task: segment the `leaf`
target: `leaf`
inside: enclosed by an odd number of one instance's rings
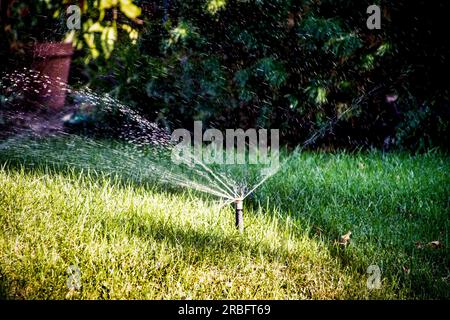
[[[100,2],[99,9],[108,9],[113,7],[117,5],[118,1],[119,0],[101,0]]]
[[[97,48],[96,47],[94,36],[94,34],[88,33],[87,33],[83,35],[84,39],[90,50],[90,53],[93,59],[95,59],[99,56],[99,52]]]
[[[370,70],[374,68],[375,63],[375,59],[374,55],[370,54],[368,54],[364,56],[362,60],[362,68],[366,70]]]
[[[74,43],[72,44],[77,45],[78,39],[77,35],[75,31],[76,30],[70,30],[65,36],[63,41],[65,42],[63,43]]]
[[[347,231],[349,232],[342,236],[341,237],[339,241],[339,244],[342,245],[346,246],[350,241],[350,237],[352,233],[351,231]]]
[[[121,28],[127,32],[130,39],[133,44],[136,44],[136,41],[138,37],[138,31],[130,26],[126,24],[122,24],[121,27]]]
[[[383,56],[390,52],[390,51],[392,48],[392,46],[388,43],[384,43],[377,49],[376,54],[378,56]]]
[[[320,106],[328,101],[327,96],[327,89],[323,86],[317,83],[313,83],[313,84],[304,89],[305,92],[308,96],[316,105]]]
[[[55,19],[59,17],[60,13],[60,10],[58,9],[56,10],[55,11],[53,15],[53,19],[54,17]]]
[[[105,55],[105,57],[107,60],[110,56],[112,51],[113,51],[115,42],[117,39],[117,28],[115,24],[112,25],[112,26],[104,28],[101,37],[101,43],[103,51]]]
[[[440,241],[435,240],[437,241],[432,241],[428,243],[425,245],[419,241],[415,241],[417,242],[415,244],[417,249],[422,249],[426,247],[436,248],[440,248],[444,246],[443,245]]]
[[[88,30],[88,32],[101,32],[105,29],[104,28],[99,22],[96,22],[90,26]]]
[[[443,246],[441,242],[436,240],[437,241],[432,241],[429,243],[428,244],[430,247],[435,248],[439,248]]]
[[[318,87],[317,90],[317,95],[315,99],[316,104],[321,105],[327,102],[327,91],[326,89],[322,87]]]
[[[120,9],[128,18],[133,19],[137,18],[141,13],[141,9],[139,7],[132,3],[132,0],[120,0]]]
[[[215,14],[226,6],[226,0],[209,0],[207,6],[207,11],[214,15]]]

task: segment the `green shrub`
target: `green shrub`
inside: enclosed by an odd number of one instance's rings
[[[435,35],[444,20],[438,19],[445,8],[436,11],[423,2],[383,1],[382,30],[367,30],[366,25],[368,1],[268,1],[170,1],[165,7],[138,1],[144,23],[141,27],[139,38],[135,47],[119,40],[111,59],[79,66],[81,73],[88,75],[88,82],[97,90],[108,92],[149,117],[169,127],[189,127],[195,118],[218,127],[275,127],[281,129],[283,141],[298,144],[332,119],[345,115],[338,123],[334,134],[318,140],[316,146],[326,144],[336,147],[383,147],[389,139],[394,139],[399,146],[415,149],[446,145],[441,135],[449,130],[448,91],[438,76],[443,71],[439,66],[448,65],[448,41]],[[427,107],[440,112],[432,118],[439,122],[439,130],[427,130],[430,137],[420,136],[427,124],[421,119]],[[386,97],[393,92],[399,92],[398,103],[403,103],[400,116],[392,104],[386,102]],[[407,104],[410,93],[418,105],[410,109]],[[429,23],[433,18],[437,21],[435,26]]]

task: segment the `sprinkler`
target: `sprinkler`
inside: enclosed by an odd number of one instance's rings
[[[235,208],[235,224],[240,233],[242,233],[244,229],[243,212],[243,198],[239,197],[234,200]]]

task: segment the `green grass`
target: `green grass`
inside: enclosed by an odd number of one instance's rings
[[[233,227],[233,211],[230,207],[220,208],[216,200],[185,189],[167,188],[140,179],[135,167],[129,166],[116,150],[123,149],[120,144],[92,147],[78,143],[70,147],[42,142],[41,153],[25,144],[3,148],[0,154],[0,298],[15,299],[332,299],[394,299],[449,298],[449,265],[450,159],[445,155],[435,152],[423,155],[367,153],[346,154],[304,153],[292,159],[284,169],[262,186],[246,204],[245,213],[246,230],[242,236]],[[381,289],[369,290],[366,285],[368,265],[378,265],[383,273]],[[77,266],[81,273],[81,289],[72,291],[67,288],[68,266]],[[335,240],[352,230],[351,243],[346,246],[338,245]],[[49,164],[50,154],[58,155],[59,163]],[[428,246],[431,241],[440,241],[441,247]],[[83,149],[85,158],[73,151]],[[116,170],[101,171],[102,167]]]

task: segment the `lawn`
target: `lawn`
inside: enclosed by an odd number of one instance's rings
[[[186,189],[165,186],[142,178],[141,171],[145,163],[129,148],[125,159],[122,144],[41,141],[32,143],[11,140],[0,148],[0,298],[16,299],[389,299],[450,298],[449,216],[450,212],[450,157],[438,152],[416,155],[377,152],[337,153],[306,152],[293,156],[282,170],[266,182],[245,204],[245,232],[241,235],[233,226],[234,213],[231,206],[222,207],[216,198]],[[369,290],[367,268],[373,264],[381,269],[381,288]],[[340,243],[340,237],[350,231],[352,235],[346,245]],[[80,287],[67,288],[78,275]],[[127,159],[138,159],[129,163]],[[68,272],[75,269],[80,273]]]

